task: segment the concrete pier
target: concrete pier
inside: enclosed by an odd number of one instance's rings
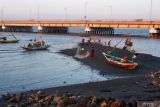
[[[85,30],[86,34],[97,35],[114,35],[114,29],[112,28],[105,28],[91,27],[86,27]]]
[[[68,27],[43,27],[43,28],[42,32],[45,33],[68,33],[69,30]]]
[[[160,28],[152,28],[149,30],[150,36],[150,38],[160,39]]]

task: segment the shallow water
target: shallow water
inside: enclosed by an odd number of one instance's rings
[[[94,70],[87,66],[83,65],[79,62],[75,61],[72,57],[67,57],[67,56],[56,53],[57,52],[62,49],[64,49],[71,48],[76,46],[78,41],[79,41],[79,37],[67,36],[59,36],[43,35],[44,39],[52,46],[46,51],[37,51],[27,52],[21,49],[20,46],[24,45],[25,41],[32,38],[34,39],[34,38],[39,35],[33,34],[17,34],[16,33],[17,37],[21,39],[20,43],[12,44],[0,44],[0,74],[1,72],[0,79],[0,94],[10,92],[26,91],[27,90],[41,88],[52,87],[66,85],[81,83],[83,83],[91,81],[98,81],[105,80],[108,78],[107,77],[103,77],[99,75],[98,76],[98,71]],[[112,79],[112,77],[108,77],[110,79]]]
[[[120,77],[105,75],[107,76],[102,76],[98,74],[99,71],[89,68],[91,67],[86,66],[70,57],[57,53],[59,50],[71,48],[76,47],[78,42],[83,38],[75,36],[51,35],[43,35],[43,38],[52,46],[46,51],[35,51],[27,52],[20,48],[20,46],[24,45],[28,39],[34,39],[35,37],[39,38],[39,34],[30,34],[16,33],[16,36],[21,39],[20,43],[10,44],[0,44],[0,74],[1,72],[0,79],[0,94],[10,92],[17,92],[40,88],[46,88],[74,84],[91,82],[96,81],[108,80],[111,79],[118,78]],[[159,43],[160,45],[160,40],[138,38],[134,38],[133,40],[134,44],[134,48],[139,52],[141,52],[151,54],[155,56],[159,56],[160,50]],[[100,37],[103,42],[111,39],[112,41],[112,45],[116,44],[116,43],[122,39],[123,39],[119,46],[117,47],[121,48],[123,46],[125,38],[112,38]]]

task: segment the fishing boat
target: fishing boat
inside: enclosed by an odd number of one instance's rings
[[[18,43],[20,41],[18,40],[0,40],[0,43]]]
[[[41,50],[47,50],[50,46],[51,45],[46,45],[44,41],[45,40],[42,40],[35,42],[32,44],[30,43],[27,45],[22,46],[22,48],[26,50],[27,51]]]
[[[21,47],[27,51],[42,50],[46,50],[51,46],[49,45],[44,45],[40,46],[33,46],[29,47],[27,46],[23,46]]]
[[[9,36],[13,36],[14,39],[12,40],[7,39],[7,36],[3,37],[0,38],[0,43],[18,43],[19,41],[20,40],[16,38],[15,35],[11,34],[13,35],[9,35]]]
[[[110,50],[110,53],[106,53],[104,52],[102,53],[104,56],[107,62],[110,64],[124,68],[130,70],[136,69],[138,67],[138,63],[134,62],[134,60],[136,56],[134,54],[134,50],[132,50],[132,60],[131,61],[127,59],[129,58],[126,56],[123,58],[117,57],[116,54],[116,45],[114,48],[114,55],[109,54],[112,52]]]

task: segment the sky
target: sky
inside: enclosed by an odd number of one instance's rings
[[[38,6],[39,8],[39,19],[42,20],[84,20],[85,10],[85,3],[86,5],[86,14],[87,20],[127,20],[142,19],[146,20],[150,19],[155,20],[159,20],[160,18],[160,13],[159,15],[160,9],[160,0],[152,0],[152,15],[150,15],[151,9],[151,0],[0,0],[1,18],[0,16],[1,19],[3,15],[3,20],[31,20],[29,19],[37,20],[38,18]]]

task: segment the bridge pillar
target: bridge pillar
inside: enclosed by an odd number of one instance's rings
[[[86,27],[85,30],[86,34],[99,35],[114,35],[114,29],[112,28],[106,28],[92,27]]]
[[[48,33],[68,33],[69,30],[68,27],[43,27],[43,31],[41,32]]]
[[[152,28],[149,30],[150,38],[160,39],[160,28]]]

